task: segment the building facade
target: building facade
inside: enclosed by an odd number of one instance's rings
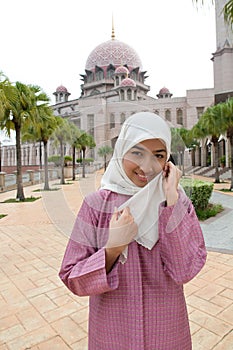
[[[94,137],[97,147],[88,154],[98,162],[98,149],[104,145],[114,146],[122,124],[129,116],[137,112],[144,111],[149,111],[158,114],[166,120],[172,127],[191,129],[205,109],[214,103],[214,88],[204,89],[187,90],[186,96],[182,97],[172,97],[173,95],[167,87],[162,87],[155,98],[149,95],[150,88],[146,83],[146,72],[142,70],[142,66],[140,58],[136,51],[128,45],[115,39],[114,31],[113,29],[111,40],[98,45],[90,54],[87,59],[85,69],[85,74],[81,75],[82,80],[81,91],[81,96],[77,99],[69,101],[69,93],[65,86],[59,86],[54,93],[57,102],[53,106],[55,114],[68,119],[74,123],[82,130],[84,130]]]
[[[67,119],[77,125],[79,129],[84,130],[94,137],[96,144],[95,149],[89,151],[88,157],[94,158],[98,162],[102,161],[98,155],[98,149],[104,145],[114,146],[124,120],[135,112],[148,111],[158,114],[170,123],[172,127],[191,129],[197,122],[202,113],[210,106],[224,100],[228,97],[233,95],[233,33],[224,21],[222,9],[228,0],[216,0],[215,10],[216,14],[216,50],[212,57],[213,64],[214,88],[187,90],[184,97],[174,97],[167,87],[162,87],[155,97],[149,96],[150,88],[146,83],[147,72],[142,69],[142,63],[138,54],[131,46],[116,39],[113,27],[110,41],[102,43],[92,50],[86,60],[85,73],[81,75],[81,96],[73,100],[69,100],[70,92],[63,86],[59,86],[54,93],[55,97],[55,103],[52,107],[55,114]],[[39,145],[23,144],[23,164],[39,164]],[[208,138],[201,141],[201,146],[194,155],[192,161],[196,165],[209,165],[207,159],[208,155],[211,151]],[[3,165],[16,162],[15,151],[11,145],[11,149],[3,149],[2,154],[2,161]],[[228,152],[227,138],[223,135],[222,139],[224,143],[222,150]],[[50,145],[49,150],[50,155],[56,154],[57,150]],[[68,144],[64,153],[72,154]],[[187,162],[192,160],[186,158]]]

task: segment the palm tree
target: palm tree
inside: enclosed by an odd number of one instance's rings
[[[222,10],[223,10],[224,18],[227,24],[228,23],[231,27],[233,24],[233,0],[228,0],[226,4],[225,5]],[[201,3],[203,4],[207,1],[205,0],[193,0],[193,2],[197,3]],[[212,3],[214,3],[214,0],[212,0]]]
[[[45,94],[41,92],[39,87],[31,85],[26,85],[20,82],[16,82],[13,86],[8,79],[2,82],[1,86],[2,92],[0,93],[6,97],[3,99],[1,110],[1,128],[6,129],[9,136],[12,129],[15,131],[16,143],[17,174],[17,193],[16,197],[20,202],[25,200],[23,188],[22,177],[21,146],[21,129],[24,124],[26,128],[26,126],[36,122],[38,119],[38,106],[42,106],[44,102],[48,102],[48,98]]]
[[[43,146],[44,152],[44,190],[49,190],[48,163],[48,142],[52,135],[56,129],[61,123],[61,117],[55,116],[53,114],[53,110],[48,106],[44,106],[39,110],[40,120],[36,125],[30,125],[27,130],[23,130],[22,135],[22,140],[42,142],[44,147]]]
[[[219,138],[222,133],[226,131],[226,123],[224,119],[221,106],[219,104],[208,108],[202,115],[198,122],[192,129],[192,133],[193,137],[199,138],[203,138],[211,135],[211,142],[214,148],[214,157],[215,177],[215,183],[220,183],[218,165],[219,165],[218,142]]]
[[[185,175],[184,164],[184,155],[185,149],[189,148],[189,149],[193,148],[196,144],[196,142],[193,138],[191,133],[190,130],[186,129],[182,127],[183,128],[171,128],[171,132],[172,138],[171,148],[172,156],[177,155],[178,159],[178,164],[181,169],[182,166],[182,174]]]
[[[233,0],[229,0],[224,7],[224,17],[225,21],[231,25],[232,27],[233,21]]]
[[[61,122],[58,128],[57,127],[53,134],[53,138],[55,145],[58,144],[59,144],[60,148],[60,155],[61,175],[61,179],[60,183],[63,184],[65,184],[64,172],[64,146],[66,142],[69,142],[70,143],[72,139],[71,129],[70,128],[70,124],[67,119],[65,119],[61,118]]]
[[[75,180],[75,173],[76,155],[76,148],[79,148],[79,137],[81,136],[81,132],[77,126],[73,123],[70,123],[71,137],[72,155],[72,180]]]
[[[230,189],[232,192],[233,188],[233,98],[229,98],[226,102],[220,104],[220,108],[222,109],[222,113],[224,117],[226,124],[226,131],[227,137],[230,143],[230,158],[231,176],[231,180]]]
[[[107,164],[107,155],[112,154],[113,150],[112,147],[108,146],[108,145],[104,146],[103,146],[98,149],[98,155],[104,158],[104,169],[106,172]]]
[[[83,131],[81,131],[81,134],[77,141],[77,145],[79,149],[80,147],[82,158],[82,177],[85,178],[85,165],[86,149],[89,148],[94,148],[96,145],[93,136]]]

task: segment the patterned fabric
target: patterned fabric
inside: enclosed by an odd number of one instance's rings
[[[182,192],[175,206],[166,207],[164,203],[160,204],[159,215],[159,240],[152,250],[148,250],[134,241],[128,247],[128,258],[124,266],[117,261],[110,272],[106,275],[105,264],[105,251],[103,247],[107,240],[109,220],[115,207],[126,201],[128,197],[124,195],[119,195],[107,190],[101,190],[86,197],[78,215],[71,238],[68,243],[59,275],[67,287],[75,294],[81,296],[90,295],[89,312],[89,350],[190,350],[192,346],[185,300],[183,290],[183,284],[194,278],[204,265],[206,258],[206,251],[200,226],[193,207],[190,201],[186,214],[175,230],[167,232],[166,225],[172,218],[172,213],[176,206],[182,207],[188,199]],[[83,229],[88,226],[88,230]]]

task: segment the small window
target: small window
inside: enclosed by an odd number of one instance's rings
[[[204,111],[204,107],[196,107],[197,115],[197,119],[201,119],[200,118]]]
[[[167,121],[171,121],[171,112],[168,108],[165,112],[165,118]]]
[[[94,114],[88,114],[87,117],[87,127],[88,133],[94,137]]]
[[[111,130],[113,128],[115,128],[115,115],[112,113],[110,116],[110,126]]]
[[[177,115],[176,114],[177,124],[183,125],[183,110],[179,108],[180,109],[177,109],[176,113]]]

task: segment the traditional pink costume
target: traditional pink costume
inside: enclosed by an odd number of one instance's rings
[[[165,122],[159,117],[151,113],[143,112],[134,115],[127,119],[123,126],[116,145],[112,159],[102,181],[101,189],[86,197],[78,214],[71,237],[68,243],[59,276],[67,287],[75,294],[82,296],[90,295],[89,312],[89,350],[190,350],[192,346],[185,300],[183,290],[183,284],[195,277],[204,265],[206,258],[206,251],[202,232],[192,204],[180,187],[179,192],[179,198],[174,206],[166,206],[165,198],[162,185],[162,174],[157,175],[149,184],[142,188],[135,186],[125,175],[122,165],[122,157],[134,145],[151,138],[158,138],[164,142],[169,156],[170,150],[170,132]],[[128,245],[128,249],[119,258],[107,275],[105,267],[105,251],[104,247],[107,241],[109,224],[114,208],[123,205],[129,206],[139,229],[136,239]]]

